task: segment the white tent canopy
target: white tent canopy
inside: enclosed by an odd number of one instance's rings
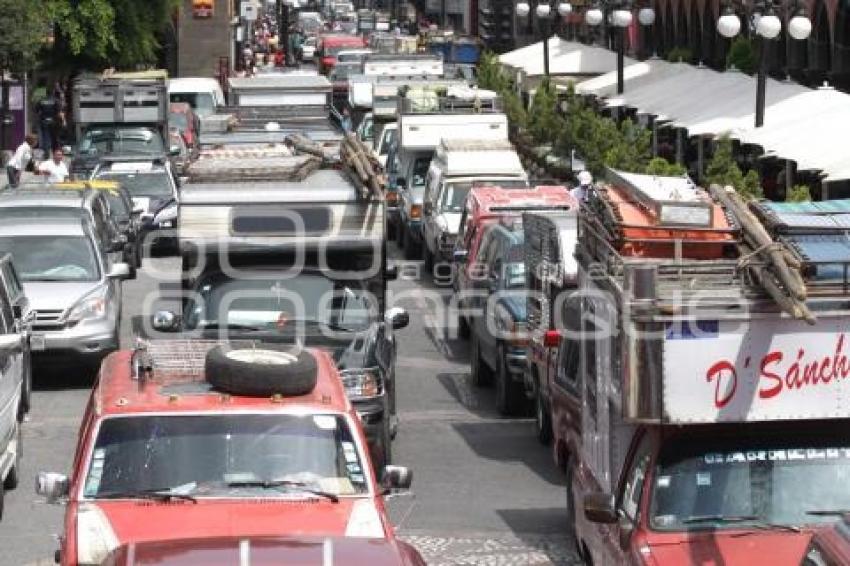
[[[718,72],[710,69],[683,64],[652,60],[634,67],[625,82],[625,91],[620,97],[607,99],[608,106],[625,105],[637,109],[638,113],[654,115],[674,126],[686,129],[690,135],[729,135],[746,143],[762,146],[767,154],[795,161],[799,170],[821,170],[830,181],[850,179],[850,155],[843,144],[850,127],[850,95],[827,89],[812,90],[792,82],[767,79],[764,127],[754,128],[756,79],[737,71]],[[577,92],[607,96],[614,94],[609,82],[617,76],[610,73],[576,85]]]
[[[616,53],[604,48],[564,40],[555,35],[548,39],[549,55],[549,70],[551,75],[573,75],[582,76],[603,74],[617,67]],[[498,56],[500,63],[522,73],[529,78],[543,75],[543,42],[541,41]],[[632,59],[624,58],[625,64],[630,65],[636,62]]]

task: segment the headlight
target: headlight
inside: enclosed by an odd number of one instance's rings
[[[374,397],[380,394],[381,390],[381,383],[380,377],[376,368],[362,369],[341,370],[342,381],[347,395],[350,399],[370,397]]]
[[[410,213],[410,217],[413,219],[421,219],[422,207],[420,204],[414,204],[412,205],[411,206]]]
[[[92,504],[84,504],[79,507],[77,515],[77,560],[79,565],[98,565],[102,563],[110,552],[119,546],[119,542],[107,518],[100,508]]]
[[[385,195],[385,200],[387,204],[391,204],[393,205],[397,203],[399,197],[397,192],[393,191],[387,191]]]
[[[178,215],[178,210],[177,205],[171,205],[157,213],[152,223],[163,228],[173,228]]]
[[[78,322],[85,319],[101,318],[106,316],[107,310],[107,305],[106,296],[108,292],[108,287],[103,287],[88,295],[81,299],[75,306],[71,308],[67,317],[67,322]]]

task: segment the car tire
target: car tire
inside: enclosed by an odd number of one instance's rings
[[[513,416],[518,412],[522,399],[519,393],[517,385],[513,380],[508,370],[503,347],[499,346],[497,354],[498,358],[498,369],[496,375],[496,402],[498,412],[503,416]]]
[[[469,323],[464,315],[459,312],[457,316],[458,337],[465,339],[469,339],[470,335],[470,328]]]
[[[479,341],[476,335],[472,333],[471,342],[471,377],[473,385],[479,387],[483,387],[489,385],[492,381],[492,372],[481,357]]]
[[[543,445],[547,445],[551,442],[553,433],[552,428],[551,416],[549,409],[541,392],[541,387],[539,380],[535,380],[535,394],[534,398],[535,426],[536,436],[539,442]]]
[[[4,490],[14,490],[18,486],[20,477],[19,473],[20,467],[20,463],[22,456],[23,447],[22,438],[22,432],[20,423],[16,423],[16,448],[15,461],[2,483]]]
[[[566,466],[566,477],[565,481],[566,489],[566,499],[567,521],[565,528],[565,534],[567,539],[574,544],[575,548],[580,552],[580,546],[577,538],[576,521],[576,514],[575,503],[572,492],[572,484],[574,477],[574,468],[572,462],[572,458],[567,457]]]
[[[298,396],[307,394],[314,389],[317,381],[317,361],[309,351],[267,344],[254,348],[234,348],[227,346],[215,346],[206,354],[205,369],[207,381],[215,388],[220,391],[237,395],[256,396],[264,397],[273,395]]]

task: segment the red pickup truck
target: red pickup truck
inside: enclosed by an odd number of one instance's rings
[[[321,74],[328,75],[330,71],[337,63],[337,56],[340,51],[351,49],[359,49],[368,47],[365,41],[362,37],[345,34],[327,34],[320,37],[316,56],[319,62],[319,71]]]
[[[307,538],[337,537],[393,543],[394,531],[386,516],[383,495],[391,489],[409,487],[412,476],[407,468],[386,465],[379,482],[371,464],[361,423],[346,395],[331,356],[322,351],[242,341],[221,345],[215,341],[152,341],[133,351],[119,351],[105,360],[84,417],[70,477],[41,472],[36,490],[52,501],[67,497],[64,532],[60,538],[60,558],[63,565],[100,564],[110,552],[125,544],[211,537],[270,537]]]

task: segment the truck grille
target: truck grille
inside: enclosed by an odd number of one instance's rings
[[[38,310],[36,313],[36,317],[32,327],[35,329],[55,329],[62,326],[61,319],[64,311],[60,309],[61,310]]]

